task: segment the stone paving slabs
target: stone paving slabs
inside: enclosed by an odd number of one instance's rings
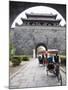
[[[10,78],[9,88],[13,89],[14,88],[18,89],[23,88],[28,88],[33,87],[31,88],[36,87],[34,88],[39,87],[45,87],[48,86],[46,87],[53,86],[59,86],[59,84],[57,78],[55,77],[56,76],[50,73],[49,73],[48,77],[46,71],[46,67],[41,66],[43,65],[40,66],[38,62],[38,59],[32,59],[34,60],[30,60],[29,62],[25,67],[25,68],[20,71],[17,75],[12,78]],[[66,77],[65,73],[61,72],[62,74],[63,81],[63,85],[66,85]]]

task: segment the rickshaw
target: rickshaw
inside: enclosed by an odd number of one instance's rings
[[[39,63],[40,64],[44,64],[42,65],[47,67],[46,68],[47,75],[48,77],[48,72],[52,73],[57,77],[58,81],[62,87],[62,77],[60,71],[60,65],[59,61],[58,50],[56,49],[48,49],[48,51],[45,51],[39,52],[40,56],[38,57]],[[41,54],[42,56],[43,55],[47,58],[43,60],[42,59]],[[57,56],[57,60],[56,58]],[[51,56],[51,57],[50,58],[50,56]]]
[[[59,61],[58,50],[56,49],[57,50],[53,49],[52,50],[48,50],[48,54],[51,56],[47,56],[47,61],[48,61],[47,65],[46,69],[47,67],[46,72],[47,70],[47,75],[48,77],[48,72],[55,74],[56,78],[57,76],[58,81],[62,87],[62,77],[60,71],[60,65]]]

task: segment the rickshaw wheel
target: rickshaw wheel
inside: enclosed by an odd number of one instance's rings
[[[58,78],[58,81],[62,87],[62,77],[60,73],[59,74],[57,78]]]
[[[46,69],[47,75],[48,77],[48,69]]]

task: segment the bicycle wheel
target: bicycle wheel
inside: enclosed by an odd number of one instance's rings
[[[48,75],[48,69],[47,71],[47,77]]]
[[[59,72],[57,79],[58,77],[58,81],[60,84],[61,87],[62,85],[62,77],[60,73]]]

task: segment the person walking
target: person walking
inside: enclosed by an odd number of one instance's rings
[[[42,55],[42,60],[44,67],[45,65],[45,58],[43,53]]]

